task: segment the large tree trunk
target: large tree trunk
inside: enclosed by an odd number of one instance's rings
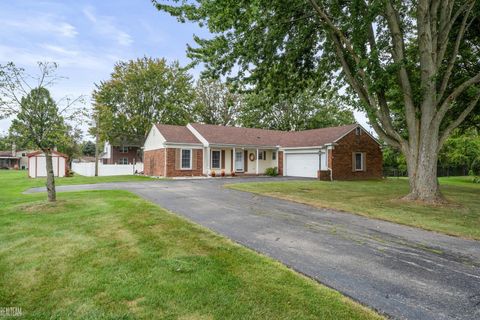
[[[434,204],[438,204],[445,203],[446,201],[441,192],[439,186],[437,175],[438,147],[437,138],[434,134],[428,137],[424,137],[424,140],[419,149],[405,151],[409,178],[410,189],[410,193],[404,197],[405,200],[418,201]]]
[[[46,185],[48,196],[48,201],[52,202],[56,202],[56,197],[55,182],[53,166],[52,158],[52,154],[50,150],[47,150],[46,152],[45,150],[46,162],[47,180]]]

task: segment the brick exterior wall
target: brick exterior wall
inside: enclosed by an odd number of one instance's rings
[[[148,176],[164,176],[165,166],[165,149],[161,149],[153,150],[144,152],[144,174]]]
[[[283,176],[283,159],[284,155],[283,151],[279,151],[277,155],[278,157],[278,174],[279,176]]]
[[[138,154],[138,152],[140,148],[138,147],[128,147],[128,152],[124,153],[120,152],[120,147],[118,146],[112,146],[111,153],[111,157],[108,159],[104,159],[104,164],[115,164],[123,158],[127,158],[128,159],[128,163],[130,164],[138,162],[142,162],[142,160]]]
[[[192,170],[183,170],[179,168],[180,159],[178,159],[178,163],[176,166],[177,157],[177,153],[176,148],[167,148],[167,165],[166,170],[167,168],[166,177],[175,177],[198,176],[203,176],[203,149],[192,149],[193,157],[196,159],[192,159]]]
[[[355,129],[339,141],[329,155],[329,160],[333,173],[333,180],[382,179],[382,165],[383,163],[382,152],[379,144],[363,131],[360,135],[356,135]],[[365,153],[365,171],[353,171],[353,161],[352,157],[354,152],[360,152]]]

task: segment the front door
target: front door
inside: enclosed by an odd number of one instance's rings
[[[236,151],[235,154],[235,168],[237,172],[243,172],[244,170],[244,166],[243,151]]]

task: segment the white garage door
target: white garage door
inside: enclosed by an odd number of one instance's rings
[[[286,154],[286,176],[307,177],[317,177],[317,172],[319,169],[319,157],[318,152],[314,154]]]

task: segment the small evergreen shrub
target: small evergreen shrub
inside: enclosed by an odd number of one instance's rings
[[[278,169],[277,167],[273,167],[271,168],[267,168],[265,171],[265,175],[272,176],[277,176],[278,174]]]

